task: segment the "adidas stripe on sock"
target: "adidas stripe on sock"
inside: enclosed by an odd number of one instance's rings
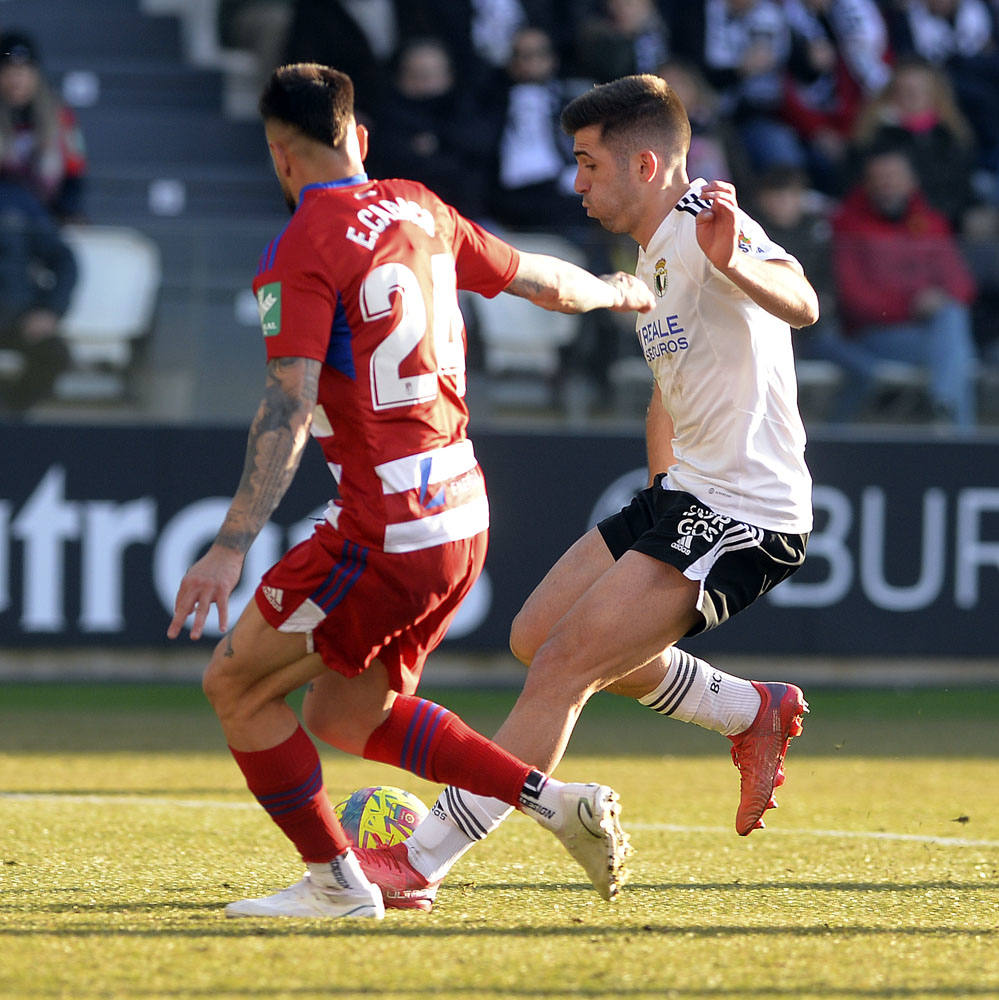
[[[720,671],[704,661],[674,646],[667,650],[663,658],[667,668],[664,678],[656,688],[637,700],[659,713],[726,735],[734,735],[742,732],[752,725],[761,704],[760,695],[749,681]]]
[[[512,811],[512,807],[497,799],[478,795],[448,785],[441,794],[426,817],[406,841],[410,864],[429,881],[440,880],[468,849],[495,829]]]

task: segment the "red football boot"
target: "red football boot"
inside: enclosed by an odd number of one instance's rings
[[[736,828],[739,835],[744,836],[765,826],[762,817],[766,810],[777,806],[773,791],[785,782],[783,763],[790,739],[801,735],[803,714],[809,711],[801,689],[793,685],[782,683],[761,683],[753,681],[753,685],[761,695],[761,706],[753,723],[746,731],[728,738],[732,741],[732,758],[740,773],[740,802],[736,816]]]
[[[441,881],[430,882],[409,863],[407,848],[403,842],[386,847],[370,848],[352,848],[367,879],[381,888],[384,904],[388,908],[415,909],[427,912],[431,910]]]

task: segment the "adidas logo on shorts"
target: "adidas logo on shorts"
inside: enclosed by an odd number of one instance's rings
[[[279,588],[264,586],[261,591],[266,599],[276,611],[281,612],[283,601],[283,590]]]

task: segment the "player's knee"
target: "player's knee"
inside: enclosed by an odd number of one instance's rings
[[[584,669],[579,657],[556,635],[541,644],[531,660],[529,673],[525,682],[525,689],[531,696],[547,702],[563,702],[581,705],[599,688],[598,680],[592,676],[592,671]]]
[[[311,697],[307,695],[302,706],[302,720],[307,729],[320,739],[333,746],[337,746],[337,730],[335,714],[328,703]]]
[[[202,689],[207,699],[217,714],[221,717],[232,714],[240,700],[242,689],[238,682],[238,678],[233,672],[226,669],[224,662],[216,652],[202,676]]]
[[[202,679],[202,689],[205,696],[214,709],[217,711],[223,700],[224,686],[220,681],[218,674],[213,668],[213,664],[211,662],[204,672]]]
[[[307,729],[320,740],[339,750],[361,756],[371,734],[384,720],[386,713],[376,707],[363,704],[346,705],[315,697],[307,696],[302,707],[302,719]]]
[[[524,666],[530,666],[538,649],[539,643],[530,626],[528,616],[522,611],[515,616],[511,625],[509,640],[510,649],[515,658],[519,660]]]
[[[514,628],[511,628],[509,639],[509,647],[513,656],[525,666],[529,666],[532,658],[526,647],[522,642],[521,636],[518,635]]]

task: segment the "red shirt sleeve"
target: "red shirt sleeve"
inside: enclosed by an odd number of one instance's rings
[[[477,292],[488,298],[494,297],[506,288],[513,279],[519,266],[519,253],[513,246],[452,210],[455,225],[454,254],[459,288]]]
[[[295,226],[289,226],[276,242],[265,250],[262,266],[253,283],[268,359],[280,357],[306,357],[321,361],[326,360],[337,302],[336,290],[307,262],[317,258],[302,241],[302,235]]]

